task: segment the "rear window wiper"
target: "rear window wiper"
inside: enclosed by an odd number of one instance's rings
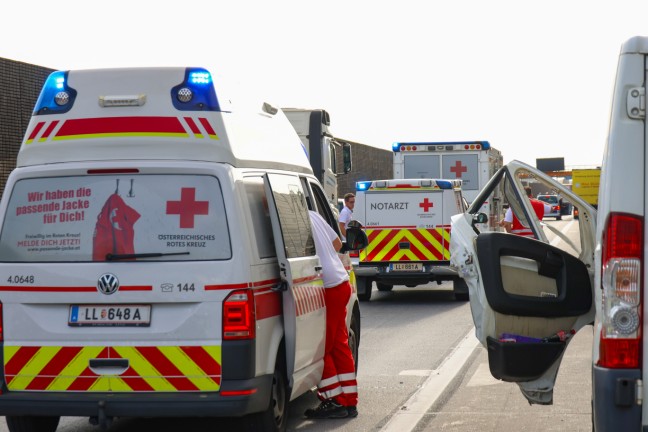
[[[184,252],[180,252],[160,253],[147,253],[125,254],[116,254],[108,253],[105,258],[108,261],[122,260],[144,258],[155,258],[165,256],[184,255],[188,255],[191,253],[188,251]]]

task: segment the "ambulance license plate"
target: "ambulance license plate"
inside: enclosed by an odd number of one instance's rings
[[[390,266],[390,270],[393,271],[422,271],[423,269],[423,264],[421,263],[391,263]]]
[[[151,309],[151,305],[125,305],[70,305],[68,325],[73,326],[150,326]]]

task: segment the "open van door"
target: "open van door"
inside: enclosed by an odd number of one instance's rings
[[[326,329],[326,312],[324,298],[324,289],[321,274],[322,269],[315,248],[304,190],[299,176],[284,174],[265,174],[264,179],[268,209],[271,219],[281,280],[277,289],[282,289],[284,332],[285,338],[287,375],[293,395],[299,395],[318,384],[322,376]]]
[[[451,263],[468,284],[470,303],[477,337],[483,346],[487,348],[490,371],[495,378],[516,383],[530,403],[551,404],[553,400],[553,389],[562,358],[571,336],[594,320],[594,251],[596,227],[596,210],[563,185],[536,169],[519,161],[512,161],[494,175],[465,213],[452,217]],[[502,187],[505,199],[523,226],[531,230],[534,238],[498,231],[480,231],[479,227],[485,226],[487,215],[478,211],[498,187]],[[525,192],[524,187],[531,187],[535,197],[539,192],[557,194],[580,210],[580,219],[565,216],[559,221],[539,221]]]

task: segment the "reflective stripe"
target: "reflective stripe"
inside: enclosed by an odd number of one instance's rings
[[[356,377],[355,373],[351,372],[353,373],[348,373],[340,374],[338,375],[339,381],[346,381],[355,380],[356,378]]]
[[[366,262],[381,261],[446,261],[450,259],[449,245],[450,239],[450,227],[439,226],[431,229],[423,228],[403,228],[365,229],[369,242],[368,246],[360,252],[360,261]],[[407,244],[408,248],[401,248],[401,244]]]
[[[341,387],[342,393],[349,394],[353,394],[358,392],[357,386],[343,386]]]
[[[340,380],[339,380],[338,376],[334,376],[320,381],[318,387],[322,388],[327,387],[334,384],[339,383]]]
[[[87,347],[25,346],[4,346],[5,378],[9,391],[113,391],[118,392],[163,391],[167,392],[198,391],[219,391],[221,381],[221,346],[215,346],[127,346],[111,347],[91,346]],[[90,361],[97,359],[125,359],[124,369],[117,374],[98,368],[90,368]]]
[[[339,395],[343,393],[342,388],[338,386],[336,388],[323,392],[320,391],[320,395],[326,399],[329,399]]]

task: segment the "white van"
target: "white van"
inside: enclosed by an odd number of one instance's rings
[[[648,183],[648,129],[646,121],[646,84],[648,80],[648,37],[634,37],[622,46],[614,89],[608,140],[603,157],[597,211],[582,198],[532,167],[514,160],[494,176],[465,214],[453,217],[451,246],[452,262],[469,285],[471,306],[478,339],[488,348],[489,364],[492,375],[506,381],[516,382],[530,403],[548,404],[552,402],[554,382],[564,353],[573,334],[582,328],[593,333],[592,372],[592,414],[593,430],[599,432],[648,430],[648,387],[644,383],[648,379],[647,330],[645,317],[648,312],[646,298],[646,238]],[[474,226],[487,218],[479,213],[480,203],[488,199],[496,184],[504,184],[505,194],[515,213],[535,234],[536,240],[499,232],[482,232]],[[551,194],[560,195],[565,204],[578,207],[578,219],[564,214],[561,220],[539,222],[528,200],[524,197],[523,186],[535,181]]]
[[[0,270],[2,359],[0,409],[11,431],[55,431],[60,416],[86,416],[105,429],[114,417],[223,416],[243,417],[242,427],[266,431],[285,431],[289,401],[313,388],[322,376],[325,335],[325,307],[320,265],[311,233],[308,210],[316,210],[337,230],[337,223],[294,130],[282,112],[265,104],[253,113],[230,111],[222,104],[208,70],[196,68],[145,68],[54,72],[45,83],[0,204]],[[355,292],[348,306],[349,342],[356,358],[360,336],[360,315]],[[367,243],[360,230],[350,242]],[[348,253],[340,256],[351,270]]]

